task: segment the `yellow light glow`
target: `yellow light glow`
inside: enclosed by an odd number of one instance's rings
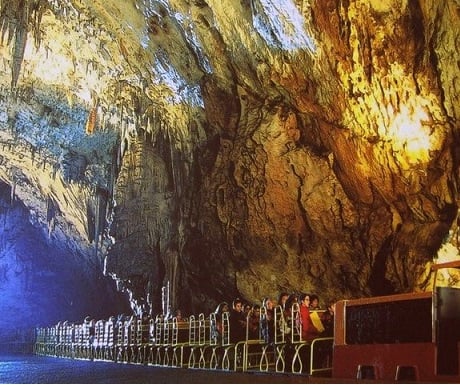
[[[431,145],[430,128],[423,124],[428,122],[429,118],[423,107],[419,105],[412,108],[405,106],[401,106],[400,111],[394,115],[387,132],[385,136],[392,140],[394,150],[400,152],[407,157],[409,162],[426,162],[429,158],[429,152]]]
[[[69,94],[75,95],[78,99],[87,103],[92,103],[92,98],[91,91],[101,89],[104,82],[99,76],[98,71],[87,65],[89,59],[83,56],[86,52],[83,48],[80,52],[82,56],[77,61],[70,49],[66,48],[69,45],[60,34],[56,39],[51,42],[46,46],[42,45],[37,49],[30,40],[26,45],[24,55],[24,67],[25,71],[46,84],[67,87]],[[73,103],[72,100],[69,104]]]
[[[456,261],[460,259],[459,249],[456,245],[456,232],[451,229],[449,233],[449,236],[445,243],[439,249],[436,256],[435,263],[444,263]],[[438,270],[437,279],[437,286],[454,287],[460,287],[460,274],[458,269],[452,268],[447,269],[442,269]]]

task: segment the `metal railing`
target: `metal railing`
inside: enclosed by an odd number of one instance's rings
[[[332,357],[333,337],[317,338],[310,342],[299,339],[297,326],[292,322],[290,339],[281,335],[286,332],[280,319],[281,313],[277,309],[273,314],[275,322],[271,323],[273,340],[268,340],[262,337],[268,333],[261,328],[267,327],[267,310],[261,308],[259,338],[250,338],[248,331],[241,341],[231,342],[231,332],[228,312],[222,316],[223,325],[222,334],[216,335],[216,316],[213,312],[207,318],[202,313],[198,317],[192,316],[187,320],[165,319],[159,316],[154,319],[136,319],[135,317],[121,321],[98,321],[94,326],[92,335],[90,325],[86,323],[81,324],[59,323],[55,326],[38,328],[34,334],[34,340],[19,349],[20,345],[12,345],[16,351],[31,352],[39,355],[108,361],[157,366],[209,369],[217,369],[229,371],[251,371],[301,374],[308,375],[330,375],[332,371]],[[294,357],[286,357],[290,353],[294,352]]]

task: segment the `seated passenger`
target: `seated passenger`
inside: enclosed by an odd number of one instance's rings
[[[292,308],[294,303],[298,303],[298,295],[294,293],[293,293],[288,296],[288,298],[285,303],[284,308],[284,317],[285,323],[284,328],[285,338],[289,341],[291,340],[292,320]]]
[[[285,309],[285,304],[289,297],[289,294],[285,292],[281,292],[278,299],[277,305],[282,307],[283,312]]]
[[[253,306],[250,312],[249,312],[247,320],[248,324],[248,339],[253,340],[259,339],[260,338],[259,334],[260,326],[260,306],[258,305],[253,305]]]
[[[302,340],[307,341],[311,341],[319,336],[319,333],[315,326],[314,326],[310,316],[310,312],[309,308],[310,298],[308,294],[302,294],[299,296],[300,308],[300,314],[301,332]]]
[[[265,297],[262,302],[262,306],[264,307],[265,311],[262,317],[261,322],[261,330],[262,338],[268,343],[272,343],[274,340],[275,329],[274,310],[274,306],[273,302],[270,297]]]
[[[327,309],[322,315],[321,320],[323,324],[324,328],[324,330],[321,335],[323,337],[332,337],[334,334],[334,321],[335,303],[331,303],[333,304],[328,305]]]
[[[216,324],[214,325],[214,329],[212,330],[213,338],[218,339],[216,340],[220,341],[222,337],[223,328],[222,330],[222,314],[229,311],[229,307],[227,302],[220,302],[214,312],[216,321]]]
[[[322,334],[324,331],[324,327],[322,321],[322,319],[324,312],[320,307],[319,304],[319,299],[318,295],[314,294],[310,294],[310,304],[309,308],[310,312],[310,317],[313,323],[319,334]]]
[[[242,307],[242,301],[237,297],[232,303],[232,308],[229,315],[230,333],[230,342],[235,343],[240,341],[244,341],[246,337],[246,319]]]
[[[310,311],[317,310],[321,309],[320,308],[319,303],[319,299],[318,295],[314,294],[311,294],[310,297],[310,305],[309,307]]]
[[[182,311],[180,309],[176,309],[174,315],[174,316],[178,322],[180,322],[184,320],[182,316]]]
[[[142,339],[142,343],[148,343],[149,341],[149,333],[150,321],[150,317],[149,313],[144,311],[141,316],[142,324],[142,333],[141,331]]]
[[[253,306],[250,304],[249,303],[245,303],[243,306],[243,312],[245,317],[247,318],[249,314],[252,310]]]

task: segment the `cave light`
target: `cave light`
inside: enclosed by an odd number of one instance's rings
[[[49,54],[43,49],[35,50],[33,43],[27,42],[24,54],[24,61],[32,66],[28,67],[32,69],[34,76],[41,80],[46,84],[58,84],[64,82],[68,79],[68,73],[72,71],[73,65],[70,58],[60,54]]]
[[[422,105],[410,106],[402,105],[397,113],[390,116],[391,122],[386,130],[381,127],[379,131],[383,133],[383,137],[392,141],[393,149],[398,152],[406,156],[409,163],[427,162],[429,159],[429,152],[433,144],[433,139],[430,134],[430,128],[427,124],[429,120],[428,115]],[[392,112],[392,107],[387,109]]]
[[[81,64],[74,62],[71,56],[53,49],[50,50],[42,47],[36,49],[33,44],[28,42],[25,49],[24,56],[24,62],[27,66],[28,70],[32,73],[34,77],[46,84],[62,87],[63,85],[74,92],[76,96],[85,102],[91,104],[92,102],[92,95],[91,90],[99,89],[101,80],[96,70],[88,69],[84,72]]]
[[[252,0],[253,23],[255,28],[268,44],[275,47],[281,46],[282,49],[287,51],[306,48],[312,53],[316,52],[316,48],[313,40],[305,30],[306,22],[305,24],[304,16],[300,13],[293,0]]]

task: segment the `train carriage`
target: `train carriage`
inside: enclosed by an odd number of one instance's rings
[[[460,288],[437,285],[436,277],[441,269],[460,269],[460,261],[456,261],[432,266],[435,275],[432,292],[412,293],[340,301],[336,304],[335,318],[333,368],[332,377],[337,378],[345,378],[372,379],[389,381],[454,382],[460,381],[459,369],[460,333]]]

